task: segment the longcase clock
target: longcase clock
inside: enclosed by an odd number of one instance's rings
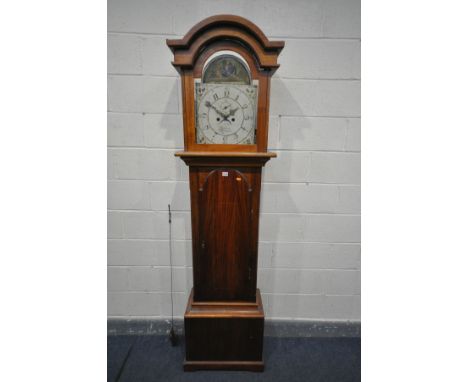
[[[191,292],[184,317],[186,348],[185,370],[210,369],[230,369],[260,371],[264,369],[262,353],[263,345],[264,314],[260,292],[257,288],[257,262],[261,171],[266,162],[277,154],[267,151],[269,106],[270,78],[278,67],[277,58],[284,45],[284,41],[269,41],[258,27],[246,19],[231,15],[217,15],[197,23],[182,39],[166,40],[174,55],[173,64],[181,76],[183,108],[184,150],[175,154],[189,166],[194,287]]]

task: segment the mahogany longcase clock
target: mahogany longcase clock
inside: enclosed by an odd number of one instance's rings
[[[184,151],[175,153],[189,166],[191,209],[193,266],[193,286],[184,316],[186,347],[185,370],[209,369],[229,369],[262,371],[264,367],[262,354],[263,342],[264,315],[260,292],[257,288],[257,260],[261,171],[266,162],[277,154],[267,151],[270,79],[278,67],[277,58],[284,45],[284,41],[269,41],[258,27],[246,19],[231,15],[218,15],[206,19],[197,24],[182,39],[166,40],[174,55],[173,64],[181,76],[184,132]]]

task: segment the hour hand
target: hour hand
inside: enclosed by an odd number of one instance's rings
[[[235,113],[238,109],[238,107],[234,108],[231,108],[229,112],[229,116],[231,116],[235,114]]]
[[[223,117],[224,119],[224,114],[216,107],[209,101],[206,101],[205,104],[207,107],[210,107],[214,109],[216,113]]]

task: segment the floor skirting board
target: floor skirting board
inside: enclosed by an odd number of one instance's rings
[[[360,321],[310,321],[265,319],[265,331],[264,336],[269,337],[360,337],[361,333],[361,325]],[[171,321],[166,319],[119,318],[109,318],[107,324],[107,335],[165,335],[169,333]],[[176,333],[183,334],[183,319],[174,319],[174,326]]]

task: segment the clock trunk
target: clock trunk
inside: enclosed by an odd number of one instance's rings
[[[193,239],[194,289],[194,301],[214,301],[218,300],[235,301],[255,301],[256,285],[257,255],[258,209],[259,205],[261,171],[259,167],[191,167],[190,171],[191,185],[191,205],[193,214],[192,225],[198,227],[197,235]]]

